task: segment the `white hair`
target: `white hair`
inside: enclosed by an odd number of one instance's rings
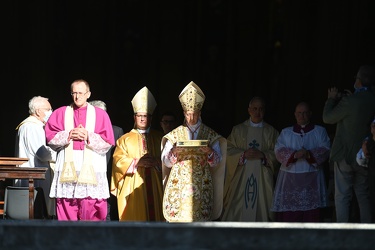
[[[91,105],[98,107],[106,111],[106,103],[100,100],[93,100],[89,102]]]
[[[29,114],[32,115],[36,113],[36,109],[37,110],[43,107],[46,101],[48,101],[48,98],[40,96],[35,96],[29,100]]]

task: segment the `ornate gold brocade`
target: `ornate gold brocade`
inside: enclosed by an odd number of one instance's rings
[[[182,149],[178,156],[178,161],[171,170],[166,187],[163,199],[163,214],[167,221],[173,222],[209,221],[213,207],[213,184],[209,166],[207,163],[207,155],[199,150],[199,147],[187,147]]]

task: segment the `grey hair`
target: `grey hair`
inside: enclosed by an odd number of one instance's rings
[[[36,113],[36,111],[44,106],[44,102],[49,100],[48,99],[48,98],[40,96],[35,96],[29,100],[29,114],[32,115]]]
[[[106,111],[107,110],[106,105],[106,103],[100,100],[93,100],[88,102],[90,103],[90,104],[94,106],[98,107]]]

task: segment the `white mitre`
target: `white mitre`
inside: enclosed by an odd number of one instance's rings
[[[131,102],[133,107],[134,113],[143,112],[147,113],[151,115],[152,115],[157,105],[157,104],[154,97],[147,87],[144,87],[136,93]]]

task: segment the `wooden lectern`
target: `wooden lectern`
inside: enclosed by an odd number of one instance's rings
[[[20,167],[18,166],[30,160],[28,158],[6,157],[0,157],[0,181],[4,181],[6,179],[29,179],[29,218],[32,219],[34,218],[34,179],[45,179],[45,175],[48,168],[38,168]]]

